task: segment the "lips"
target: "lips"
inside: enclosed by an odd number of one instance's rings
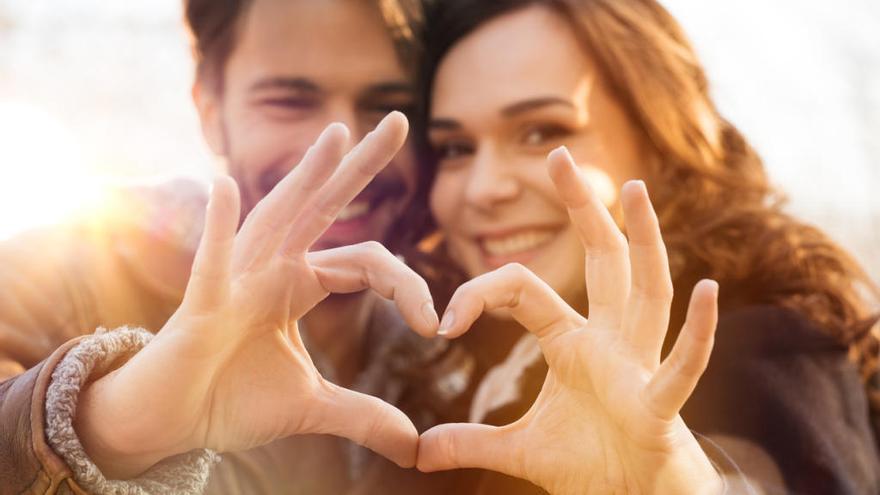
[[[555,232],[547,231],[531,230],[516,233],[508,236],[483,239],[482,244],[483,251],[492,256],[511,256],[520,253],[524,253],[542,246],[548,242],[555,236]]]
[[[541,253],[542,249],[552,242],[558,235],[561,229],[559,228],[541,227],[543,228],[523,228],[502,233],[489,235],[477,236],[476,241],[482,255],[483,261],[491,270],[509,263],[517,263],[526,264]]]

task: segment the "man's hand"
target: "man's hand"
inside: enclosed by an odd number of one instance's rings
[[[295,322],[331,292],[352,292],[370,288],[394,300],[409,326],[427,337],[435,334],[438,321],[426,283],[376,242],[317,253],[306,253],[342,210],[390,160],[405,142],[408,125],[404,115],[394,112],[348,154],[348,132],[342,124],[329,126],[295,169],[254,208],[237,234],[240,204],[237,186],[229,177],[216,181],[208,208],[205,229],[182,305],[150,344],[119,369],[95,382],[82,395],[76,421],[77,431],[88,453],[108,478],[125,478],[138,475],[163,458],[198,448],[232,451],[252,448],[292,434],[325,433],[346,437],[383,455],[402,466],[415,465],[418,433],[406,415],[384,401],[339,387],[325,380],[317,371],[301,341]]]
[[[558,151],[550,155],[550,173],[586,251],[586,281],[589,303],[589,321],[566,304],[549,286],[521,265],[510,265],[477,278],[461,286],[451,300],[440,328],[452,339],[464,333],[484,311],[505,310],[537,337],[550,369],[536,402],[520,420],[503,427],[472,424],[442,425],[423,433],[419,447],[418,468],[424,472],[460,468],[484,468],[527,479],[556,495],[595,493],[717,493],[721,488],[720,478],[678,414],[705,369],[711,352],[717,318],[717,284],[705,280],[694,289],[685,325],[671,353],[661,364],[659,355],[669,322],[672,288],[667,256],[656,218],[643,183],[628,183],[622,193],[629,243],[566,152]]]

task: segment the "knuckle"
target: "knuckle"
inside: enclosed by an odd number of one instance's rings
[[[445,432],[436,438],[438,451],[442,453],[443,458],[450,464],[458,466],[459,458],[458,454],[460,450],[456,436],[448,432]]]
[[[375,263],[387,261],[389,257],[392,257],[385,247],[380,243],[372,240],[361,243],[359,246],[360,251],[371,261]]]
[[[633,290],[635,294],[644,299],[666,303],[670,303],[674,297],[674,290],[672,282],[668,279],[658,283],[650,283],[646,281],[641,281],[633,283]]]
[[[366,249],[374,253],[383,255],[387,253],[386,249],[380,242],[373,240],[362,243],[362,246]]]
[[[360,433],[357,443],[365,446],[372,439],[383,438],[385,430],[391,419],[388,411],[384,408],[377,408],[373,413],[369,421],[365,423],[365,427]]]
[[[531,271],[529,270],[523,265],[519,263],[509,263],[501,268],[502,272],[503,273],[512,277],[517,278],[523,278],[531,276]]]
[[[682,357],[673,361],[673,368],[676,372],[675,374],[685,378],[694,377],[699,377],[705,371],[707,363],[703,360],[699,359],[685,358]]]

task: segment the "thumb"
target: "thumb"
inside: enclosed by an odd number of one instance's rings
[[[327,393],[321,398],[316,417],[317,421],[311,433],[319,433],[330,434],[346,438],[387,458],[402,467],[409,468],[415,465],[419,439],[417,430],[409,418],[401,411],[387,402],[372,396],[350,390],[327,382]]]
[[[417,468],[423,472],[430,472],[463,468],[477,468],[491,470],[518,477],[523,477],[524,473],[514,472],[512,458],[512,454],[516,452],[507,427],[498,427],[480,424],[462,423],[460,424],[445,424],[434,427],[422,434],[419,443]]]

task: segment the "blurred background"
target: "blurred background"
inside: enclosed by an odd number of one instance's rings
[[[207,182],[217,167],[203,142],[189,95],[192,68],[179,0],[0,0],[0,240],[30,227],[53,222],[69,211],[88,206],[108,184],[132,181],[155,181],[182,175]],[[729,119],[739,126],[763,155],[774,181],[791,196],[791,211],[830,232],[832,236],[855,253],[880,281],[880,148],[880,3],[875,0],[793,0],[718,2],[695,0],[666,0],[665,5],[680,19],[690,34],[709,71],[717,101]]]

